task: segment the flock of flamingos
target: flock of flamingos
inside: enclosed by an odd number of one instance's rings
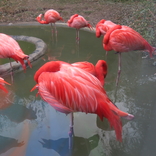
[[[50,104],[53,108],[60,112],[67,114],[71,113],[71,122],[69,136],[72,137],[73,131],[73,112],[79,112],[92,113],[97,114],[103,121],[103,118],[107,118],[109,122],[111,127],[115,130],[117,140],[122,141],[122,124],[120,118],[123,117],[129,120],[133,119],[135,117],[128,113],[122,111],[117,108],[108,97],[106,92],[103,87],[107,73],[107,63],[103,60],[99,60],[95,66],[91,63],[87,62],[78,62],[71,64],[61,61],[51,61],[46,63],[35,72],[34,79],[36,84],[31,91],[37,89],[39,94],[43,100]],[[114,50],[119,54],[118,79],[120,74],[121,69],[121,53],[126,52],[138,50],[143,50],[149,52],[151,58],[152,57],[156,48],[151,46],[140,34],[131,28],[127,26],[122,25],[118,25],[110,21],[108,21],[103,19],[97,23],[96,28],[96,37],[103,35],[103,47],[106,51],[110,51]],[[32,67],[29,60],[29,56],[24,53],[17,42],[12,38],[5,34],[0,33],[0,58],[13,58],[16,62],[20,62],[24,70],[26,70],[26,66],[24,61],[27,60],[29,66]],[[79,42],[79,29],[84,27],[93,28],[85,18],[77,14],[73,14],[67,22],[68,26],[76,29],[76,41]],[[55,26],[55,22],[63,19],[60,15],[56,10],[50,9],[44,14],[40,14],[36,19],[39,23],[44,24],[54,24],[54,29],[57,34],[57,31]],[[2,78],[0,78],[0,88],[7,93],[8,92],[4,85],[5,84],[9,84]],[[11,61],[10,64],[11,67]]]

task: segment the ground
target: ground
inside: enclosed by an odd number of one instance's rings
[[[151,0],[143,1],[139,2],[130,0],[128,2],[125,0],[114,0],[110,1],[106,0],[72,0],[74,1],[68,0],[13,0],[15,1],[9,0],[0,1],[0,22],[3,23],[29,22],[36,21],[35,19],[40,13],[44,13],[47,10],[52,8],[58,11],[64,19],[64,22],[67,22],[71,15],[76,13],[81,15],[85,17],[94,27],[98,21],[102,19],[110,20],[118,24],[127,25],[133,28],[143,35],[146,38],[156,45],[154,41],[156,37],[156,9],[156,5],[155,1]],[[118,1],[120,2],[113,2]]]

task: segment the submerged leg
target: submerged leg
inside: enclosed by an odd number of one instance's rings
[[[50,23],[51,27],[52,39],[53,41],[53,37],[54,31],[52,23]]]
[[[121,53],[119,51],[118,56],[119,54],[118,63],[118,72],[116,80],[116,86],[118,86],[118,84],[121,72]]]
[[[69,138],[69,149],[72,149],[73,143],[73,127],[74,123],[73,116],[73,111],[70,115],[71,118],[70,121],[71,122],[70,125]]]
[[[79,29],[76,29],[76,41],[79,45]]]
[[[9,59],[11,70],[11,80],[13,84],[13,69],[10,58]]]
[[[55,23],[54,24],[54,28],[56,40],[57,43],[57,29]]]

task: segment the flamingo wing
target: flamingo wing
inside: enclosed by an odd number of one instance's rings
[[[93,76],[87,72],[84,71],[78,68],[77,68],[69,67],[68,65],[64,65],[64,69],[58,72],[52,72],[54,73],[46,72],[42,73],[39,77],[38,82],[39,89],[39,93],[43,99],[51,105],[57,110],[61,112],[67,113],[80,111],[82,112],[91,113],[95,112],[95,111],[97,107],[97,101],[96,94],[93,92],[100,92],[98,87],[102,88],[100,82]],[[97,86],[93,84],[94,80],[98,84]]]
[[[8,90],[4,87],[4,83],[5,84],[11,85],[9,83],[4,80],[4,79],[0,77],[0,89],[7,93],[8,93]]]
[[[114,30],[109,34],[109,38],[108,40],[107,36],[108,38],[107,33],[104,37],[103,41],[105,50],[113,50],[119,52],[126,52],[136,50],[142,50],[146,49],[145,47],[145,43],[146,41],[139,33],[132,29],[126,26],[122,26],[122,27],[123,28]]]
[[[93,75],[97,74],[95,72],[95,67],[92,63],[85,61],[83,62],[76,62],[72,64],[72,66],[80,68],[88,72]]]

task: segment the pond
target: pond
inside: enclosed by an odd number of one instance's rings
[[[44,156],[64,156],[69,155],[68,144],[68,135],[70,120],[70,115],[66,115],[55,111],[50,105],[43,101],[40,97],[36,97],[36,92],[30,92],[31,89],[35,84],[33,77],[36,70],[48,61],[56,60],[60,60],[71,63],[79,61],[88,61],[94,64],[100,59],[106,60],[108,64],[108,74],[106,78],[105,89],[110,98],[121,110],[126,111],[134,115],[135,117],[132,121],[128,121],[122,118],[123,126],[123,141],[119,143],[116,139],[114,130],[110,130],[106,120],[102,122],[95,114],[74,113],[74,131],[72,156],[148,156],[156,155],[156,150],[155,146],[156,142],[156,137],[155,133],[156,129],[156,84],[155,67],[153,64],[153,60],[148,57],[143,59],[143,54],[140,52],[131,52],[122,54],[122,70],[119,85],[117,89],[117,94],[115,94],[116,87],[115,82],[118,66],[118,55],[113,51],[109,52],[106,58],[104,49],[102,47],[102,38],[96,38],[94,33],[82,30],[80,32],[80,42],[79,46],[76,44],[75,39],[76,32],[74,29],[63,27],[57,27],[58,33],[57,42],[55,36],[52,37],[51,29],[49,25],[45,26],[41,25],[21,25],[17,26],[0,26],[0,32],[12,35],[22,35],[40,38],[47,44],[47,50],[44,56],[34,63],[32,69],[28,67],[26,72],[22,71],[14,74],[14,83],[7,87],[9,91],[8,95],[4,99],[4,93],[0,91],[1,104],[5,104],[7,108],[3,107],[0,111],[0,155],[5,156]],[[26,54],[28,54],[34,50],[33,44],[25,43],[20,43]],[[11,78],[9,74],[5,79],[7,82],[11,83]]]

